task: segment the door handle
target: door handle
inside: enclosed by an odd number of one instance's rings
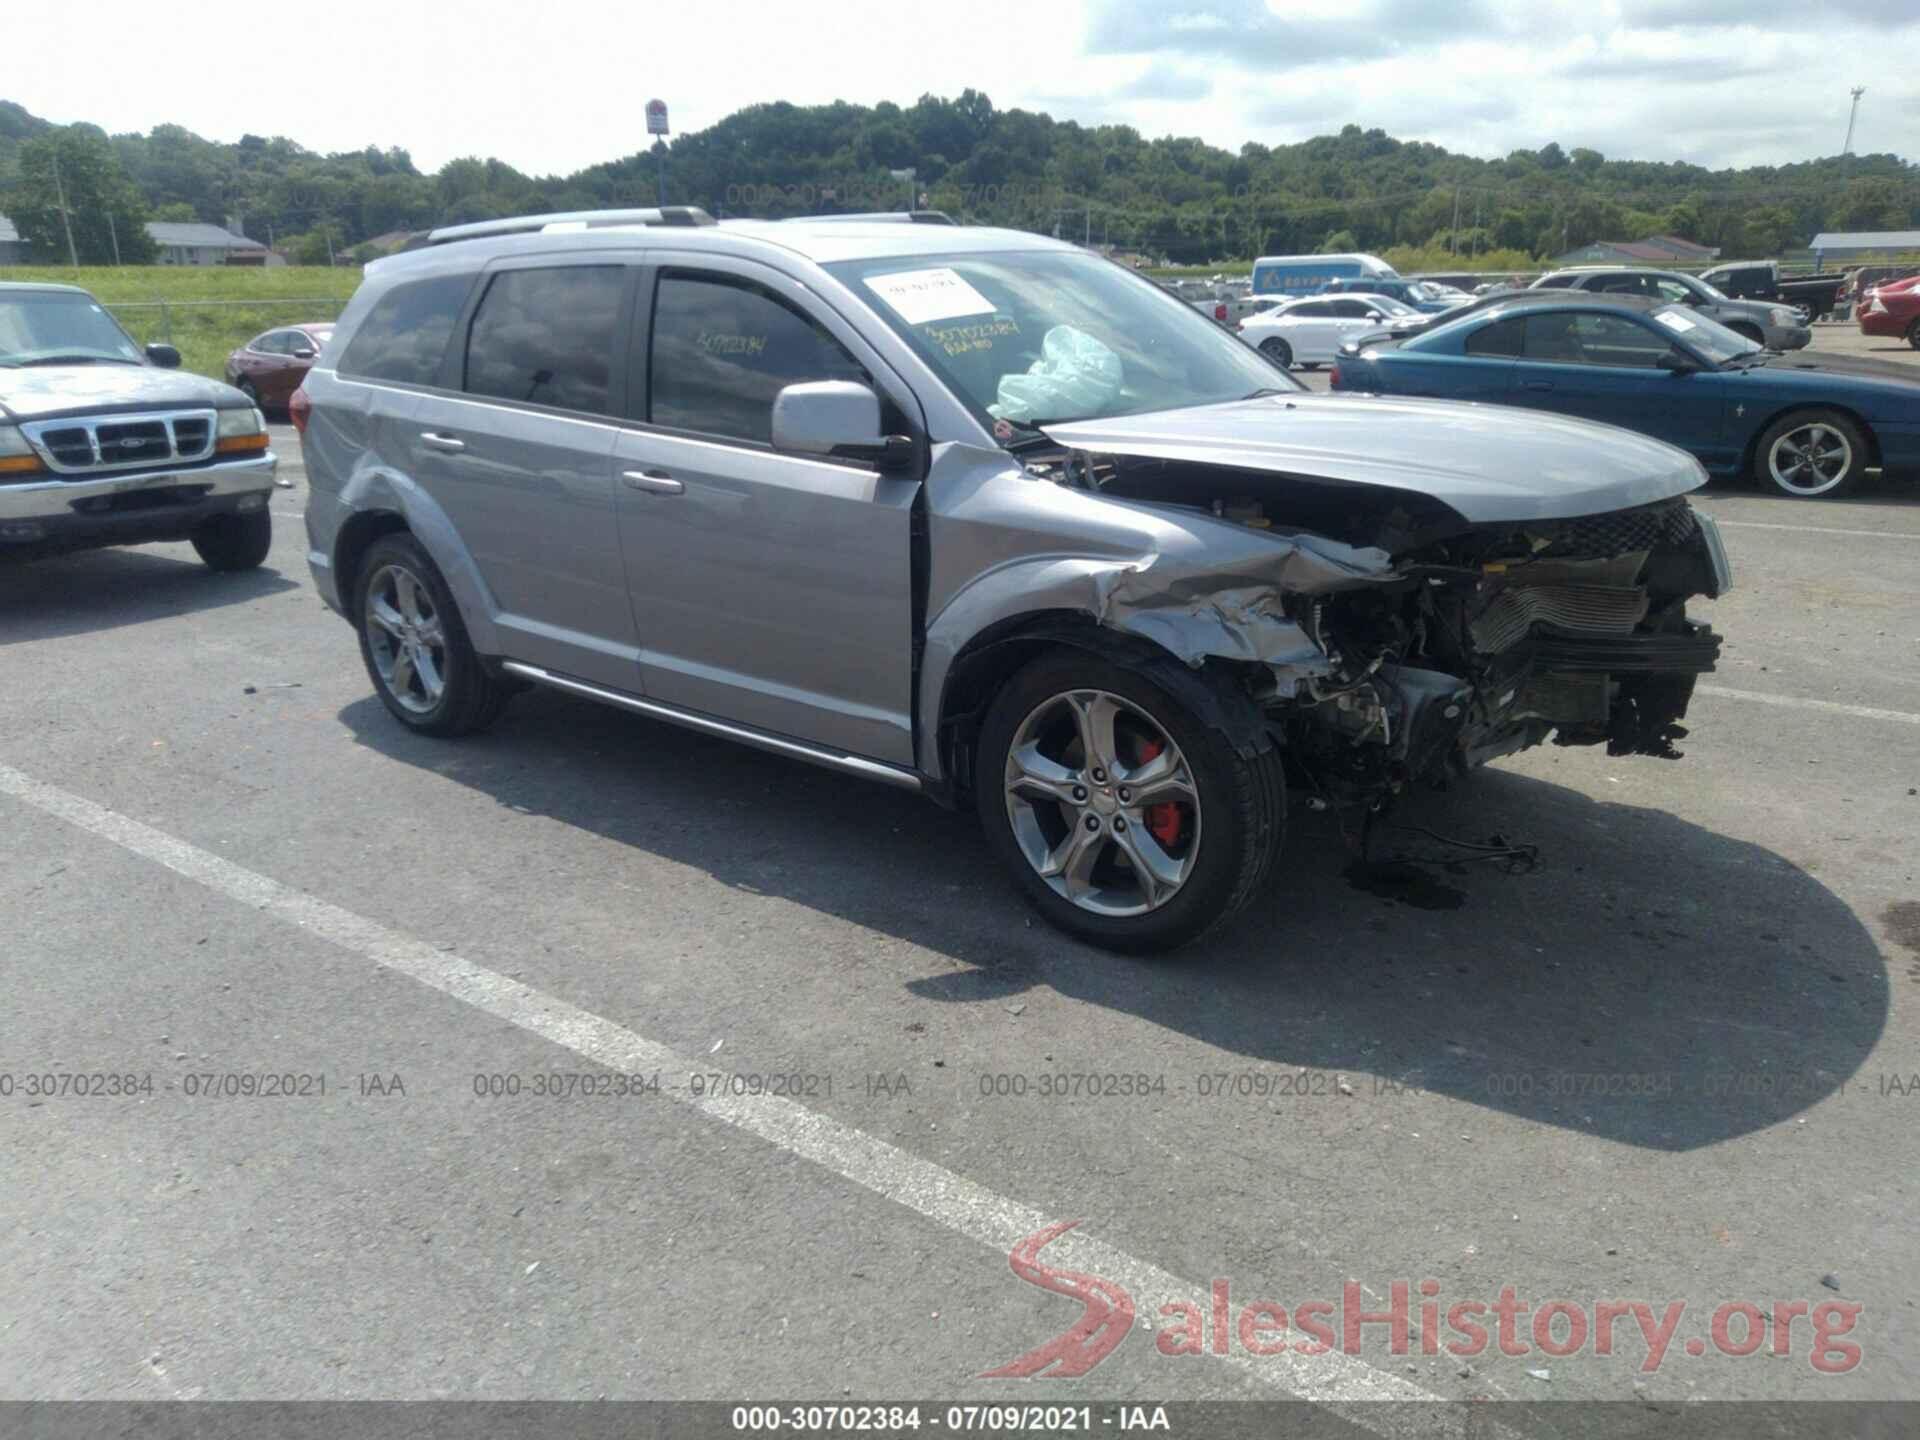
[[[630,488],[648,493],[664,495],[680,495],[684,493],[684,484],[662,471],[651,470],[647,471],[622,471],[622,480]]]
[[[1522,388],[1534,391],[1548,392],[1554,389],[1553,383],[1549,381],[1526,380],[1521,382]]]
[[[421,433],[420,439],[430,449],[449,454],[463,453],[466,447],[464,442],[452,436],[429,431]]]

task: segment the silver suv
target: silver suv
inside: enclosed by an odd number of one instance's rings
[[[1575,289],[1597,294],[1624,295],[1692,307],[1753,342],[1780,352],[1807,347],[1813,335],[1804,312],[1794,306],[1730,298],[1700,278],[1686,273],[1630,267],[1571,267],[1544,275],[1533,283],[1532,289]]]
[[[450,736],[486,726],[516,690],[540,684],[977,809],[987,836],[1033,904],[1062,929],[1114,949],[1160,949],[1190,940],[1240,907],[1267,879],[1280,846],[1289,790],[1321,807],[1377,808],[1400,792],[1547,739],[1671,757],[1697,674],[1713,668],[1720,639],[1685,608],[1731,583],[1716,531],[1682,499],[1705,475],[1683,451],[1607,426],[1482,407],[1316,395],[1151,282],[1078,247],[1012,231],[909,223],[723,222],[686,210],[528,218],[441,230],[372,267],[296,403],[310,481],[310,560],[322,595],[355,627],[373,686],[400,724]]]

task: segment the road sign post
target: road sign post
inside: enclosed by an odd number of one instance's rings
[[[667,202],[667,189],[666,176],[668,147],[665,138],[670,133],[667,104],[662,100],[655,98],[648,101],[645,106],[646,128],[648,133],[656,137],[653,148],[656,164],[658,202],[663,208]]]

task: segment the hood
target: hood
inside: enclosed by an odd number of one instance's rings
[[[236,407],[250,403],[233,387],[191,373],[149,366],[102,363],[0,369],[0,416],[11,421],[30,421],[74,414],[186,407]]]
[[[1793,311],[1795,307],[1784,300],[1767,301],[1763,300],[1729,298],[1725,300],[1713,301],[1699,307],[1712,317],[1745,317],[1764,324],[1770,323],[1771,312],[1775,310]]]
[[[1853,378],[1888,382],[1897,387],[1915,404],[1920,405],[1920,372],[1912,364],[1839,353],[1801,350],[1774,355],[1762,365],[1747,373],[1749,377],[1759,375],[1790,377],[1808,374],[1844,375]]]
[[[1673,446],[1612,426],[1503,407],[1441,401],[1306,393],[1044,427],[1049,438],[1071,449],[1219,466],[1397,489],[1430,496],[1475,524],[1578,517],[1641,505],[1695,490],[1707,480],[1699,461]]]

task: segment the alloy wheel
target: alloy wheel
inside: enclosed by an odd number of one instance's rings
[[[1057,694],[1034,708],[1018,728],[1006,757],[1004,788],[1007,813],[1018,848],[1037,874],[1057,894],[1079,908],[1100,915],[1121,917],[1145,914],[1171,902],[1192,875],[1202,837],[1198,786],[1172,734],[1138,706],[1105,690],[1083,689]]]
[[[1775,484],[1788,493],[1800,496],[1818,496],[1838,486],[1853,467],[1853,449],[1848,437],[1832,425],[1814,421],[1788,431],[1775,440],[1768,454],[1769,473]]]
[[[422,579],[403,565],[389,563],[374,573],[365,592],[363,624],[378,675],[392,697],[410,714],[430,714],[440,703],[446,688],[447,651],[444,625],[434,606],[432,594]]]

